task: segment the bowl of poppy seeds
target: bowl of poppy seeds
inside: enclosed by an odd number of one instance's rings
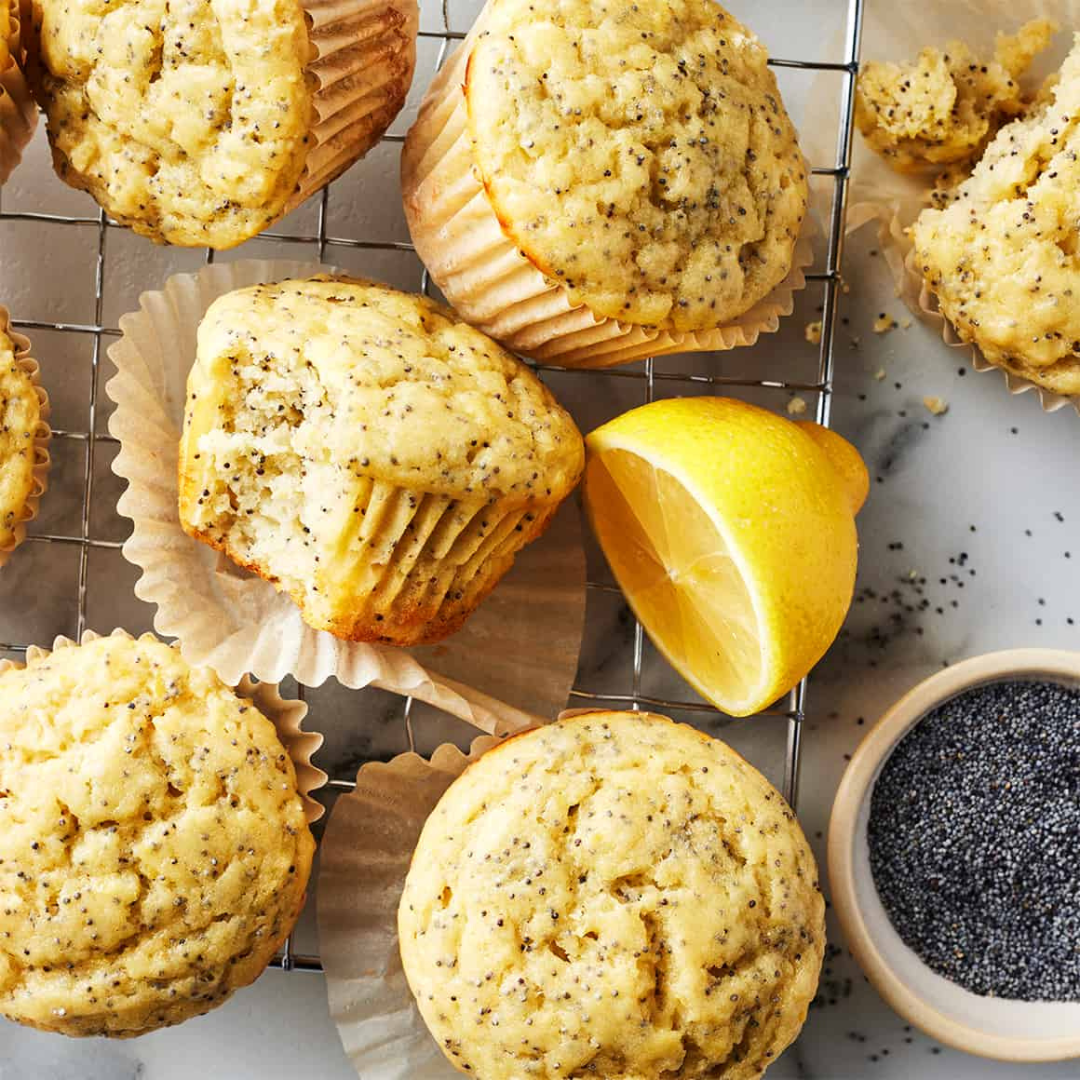
[[[932,676],[896,703],[869,732],[853,756],[837,792],[830,821],[828,862],[832,902],[852,953],[871,983],[897,1012],[935,1038],[958,1049],[1001,1060],[1034,1062],[1080,1058],[1080,653],[1033,649],[989,654],[959,663]]]

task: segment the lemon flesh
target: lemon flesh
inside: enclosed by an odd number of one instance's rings
[[[813,425],[797,425],[764,410],[728,399],[696,398],[656,402],[616,419],[589,435],[584,501],[596,535],[627,600],[657,648],[702,696],[733,716],[759,711],[794,686],[822,656],[842,625],[854,587],[857,543],[853,516],[866,494],[866,470],[852,446]]]

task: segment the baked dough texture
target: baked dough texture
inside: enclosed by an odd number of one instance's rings
[[[791,810],[768,782],[725,744],[662,717],[639,713],[592,713],[575,716],[511,739],[490,751],[455,781],[429,817],[417,846],[398,911],[403,968],[424,1019],[443,1052],[458,1069],[483,1080],[566,1079],[596,1076],[611,1080],[712,1077],[739,1080],[758,1077],[798,1033],[815,992],[824,949],[824,910],[814,859]]]
[[[180,456],[180,515],[183,528],[289,593],[309,625],[344,638],[406,644],[437,640],[456,629],[512,564],[516,552],[541,533],[584,469],[583,441],[571,419],[529,369],[489,339],[427,299],[363,281],[319,277],[237,290],[212,303],[198,331],[198,358],[189,378],[187,412]]]
[[[24,512],[35,486],[34,469],[37,463],[35,440],[40,432],[41,403],[31,375],[16,359],[14,342],[4,330],[0,328],[0,552],[17,540],[16,528],[25,518]]]
[[[304,898],[314,847],[296,786],[293,766],[269,720],[225,686],[209,669],[191,669],[175,650],[147,634],[137,641],[119,634],[35,657],[0,674],[0,1014],[24,1024],[69,1035],[134,1036],[206,1012],[258,977],[293,925]]]
[[[947,208],[923,210],[913,227],[914,261],[943,313],[963,340],[974,343],[988,361],[1061,395],[1080,395],[1080,261],[1077,242],[1076,192],[1080,189],[1080,40],[1079,36],[1054,88],[1039,107],[1001,130]]]
[[[178,244],[230,247],[258,232],[281,214],[302,172],[312,116],[313,89],[304,73],[311,50],[301,0],[78,0],[32,0],[40,57],[36,68],[37,94],[45,110],[58,173],[71,185],[87,189],[114,218],[145,235]]]
[[[495,0],[468,61],[466,92],[476,162],[493,207],[509,236],[544,274],[564,284],[574,302],[586,304],[597,316],[683,331],[713,328],[747,310],[786,276],[807,203],[805,165],[763,48],[755,36],[711,0],[664,0],[609,6],[593,0],[558,0],[539,9],[529,0]]]
[[[857,84],[856,121],[869,146],[884,157],[897,172],[915,172],[974,160],[1002,125],[1023,112],[1027,103],[1019,81],[1038,53],[1046,49],[1057,27],[1048,19],[1037,19],[1024,24],[1014,36],[998,33],[993,60],[979,59],[963,41],[950,41],[943,52],[931,46],[923,49],[914,63],[865,62]]]

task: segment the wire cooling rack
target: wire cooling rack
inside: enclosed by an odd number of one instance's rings
[[[830,185],[823,265],[806,273],[807,281],[821,283],[821,336],[813,379],[757,378],[717,374],[708,363],[659,368],[650,360],[624,367],[586,372],[547,366],[542,373],[591,380],[634,380],[641,388],[635,403],[651,402],[665,383],[681,384],[684,392],[700,392],[701,388],[787,391],[814,397],[813,417],[824,426],[829,424],[845,225],[846,203],[853,130],[854,96],[865,0],[847,0],[842,59],[834,61],[773,57],[770,66],[836,77],[838,82],[837,123],[831,164],[813,163],[811,174]],[[83,447],[78,519],[65,531],[32,531],[25,543],[77,552],[77,563],[67,567],[66,578],[75,592],[74,625],[65,631],[77,639],[86,628],[93,551],[120,551],[123,541],[102,537],[95,486],[100,486],[99,448],[118,442],[103,430],[99,392],[103,348],[120,334],[116,326],[107,324],[105,289],[109,235],[123,231],[100,210],[84,216],[33,210],[5,210],[0,195],[0,224],[20,222],[82,230],[93,235],[93,318],[88,322],[13,318],[13,326],[30,334],[39,331],[81,336],[91,343],[84,429],[53,428],[53,439]],[[576,704],[655,709],[723,722],[724,716],[699,699],[650,695],[642,684],[646,641],[641,624],[634,621],[629,684],[619,691],[577,684],[571,692]],[[368,252],[413,252],[409,242],[337,235],[328,210],[332,185],[315,197],[314,229],[264,232],[262,239],[314,249],[318,262],[335,262],[350,249]],[[808,685],[805,679],[780,703],[762,713],[786,721],[782,788],[790,804],[796,804]],[[448,0],[442,0],[440,29],[421,29],[420,44],[437,45],[436,69],[465,31],[454,29]],[[0,608],[0,654],[24,655],[31,642],[18,640],[19,612]],[[295,952],[291,938],[272,965],[285,971],[322,971],[319,956]],[[324,793],[330,798],[355,786],[351,776],[332,777]],[[412,700],[405,698],[401,715],[410,749],[414,744],[411,722]],[[591,593],[621,595],[616,585],[592,579],[587,584]],[[385,143],[402,143],[404,135],[392,132],[383,137]],[[425,270],[417,283],[424,292],[432,291]],[[431,76],[418,65],[417,84]],[[216,253],[207,249],[204,261],[213,263]]]

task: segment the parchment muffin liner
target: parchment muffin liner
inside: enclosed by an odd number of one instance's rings
[[[108,349],[118,372],[105,389],[117,406],[108,426],[121,445],[112,470],[128,483],[117,510],[133,522],[133,533],[122,548],[125,557],[142,571],[134,593],[158,608],[153,624],[160,634],[176,637],[189,664],[212,666],[231,685],[248,672],[271,683],[292,675],[305,685],[318,686],[331,676],[351,689],[372,685],[417,698],[492,734],[514,730],[562,707],[575,677],[584,623],[585,575],[578,509],[569,499],[543,538],[526,548],[493,593],[455,636],[438,645],[414,650],[345,641],[307,627],[290,599],[183,532],[178,517],[177,457],[188,375],[196,354],[196,327],[215,298],[238,287],[336,271],[314,263],[250,260],[209,265],[196,274],[173,275],[161,290],[142,294],[139,310],[120,319],[122,337]]]
[[[423,1022],[405,979],[398,948],[397,908],[414,850],[424,823],[445,790],[482,754],[500,741],[485,736],[475,739],[467,756],[453,745],[440,745],[429,761],[415,754],[400,755],[388,763],[369,763],[359,770],[356,789],[338,799],[330,816],[321,846],[317,896],[317,915],[320,950],[326,975],[330,1011],[348,1057],[363,1080],[448,1080],[459,1075],[447,1061]]]
[[[302,725],[309,709],[303,701],[283,698],[276,684],[254,681],[246,675],[232,687],[237,696],[251,701],[260,713],[273,723],[278,736],[289,755],[296,771],[297,787],[309,825],[319,820],[326,809],[311,795],[326,784],[327,774],[312,764],[311,758],[324,742],[321,735],[304,731]],[[106,636],[90,630],[84,631],[79,642],[62,635],[55,638],[51,649],[31,645],[26,654],[27,662],[40,660],[55,652],[80,644],[86,644],[102,637],[117,637],[135,640],[134,636],[119,627]],[[5,659],[0,659],[0,672],[26,665]],[[157,640],[154,635],[146,634],[142,638]]]
[[[987,361],[973,344],[963,341],[941,313],[916,264],[909,230],[921,211],[931,204],[931,193],[938,168],[916,175],[898,173],[868,147],[857,130],[854,135],[847,229],[849,234],[871,223],[877,226],[881,253],[886,261],[899,297],[916,316],[939,329],[948,347],[967,350],[975,372],[998,372],[1012,395],[1035,390],[1043,410],[1051,413],[1070,404],[1080,413],[1080,399],[1062,396]],[[864,60],[911,61],[926,45],[943,46],[950,40],[961,39],[981,55],[992,55],[996,32],[1012,33],[1029,20],[1048,17],[1062,28],[1047,51],[1036,58],[1024,82],[1030,92],[1049,74],[1057,70],[1071,42],[1071,31],[1080,26],[1080,0],[955,0],[945,5],[870,4],[865,11],[861,54]],[[808,97],[808,115],[828,115],[829,102],[835,98],[835,81],[819,78],[812,86]],[[823,161],[836,153],[832,145],[811,145],[812,154]],[[812,125],[807,133],[812,141],[832,133],[829,125]],[[843,46],[838,40],[832,52],[839,55]]]
[[[10,10],[6,60],[0,66],[0,185],[6,182],[14,168],[19,164],[23,151],[33,135],[37,121],[37,110],[22,70],[23,46],[21,30],[21,15],[18,0],[0,0],[0,3],[8,5]]]
[[[38,398],[40,414],[38,426],[33,442],[34,463],[32,471],[33,484],[29,495],[24,505],[21,518],[15,525],[13,539],[0,547],[0,568],[10,559],[12,553],[25,539],[26,525],[37,517],[40,500],[47,488],[50,459],[48,449],[51,433],[49,425],[50,405],[48,394],[40,382],[40,368],[38,362],[30,355],[31,347],[30,341],[23,335],[12,329],[9,311],[0,304],[0,335],[6,335],[14,346],[15,362],[30,378]]]
[[[403,150],[402,181],[407,222],[418,254],[450,302],[466,320],[514,350],[543,362],[578,368],[602,368],[675,352],[722,351],[754,344],[762,333],[776,332],[781,317],[792,313],[795,293],[806,286],[805,270],[813,263],[813,215],[807,212],[788,275],[774,290],[737,319],[720,328],[694,332],[656,330],[593,315],[585,305],[574,306],[565,287],[549,281],[505,234],[473,163],[463,85],[472,44],[485,23],[483,12],[467,37],[432,82]]]
[[[366,154],[379,140],[404,105],[415,69],[419,11],[417,0],[301,0],[308,22],[309,41],[314,53],[305,70],[315,78],[311,140],[298,186],[282,213],[288,213]]]

